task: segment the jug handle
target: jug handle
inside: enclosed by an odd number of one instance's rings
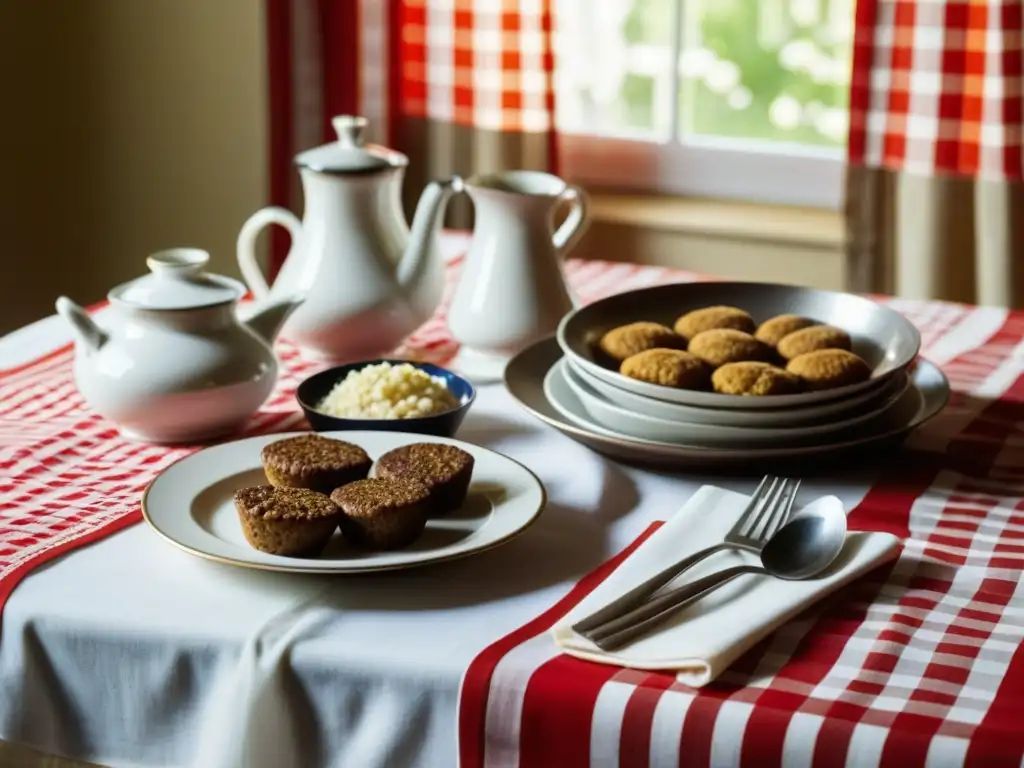
[[[243,225],[238,235],[236,247],[236,256],[239,267],[245,281],[253,294],[254,298],[263,298],[269,294],[270,288],[256,258],[256,241],[259,234],[264,227],[274,224],[284,227],[290,235],[291,241],[288,257],[294,252],[302,232],[302,225],[299,219],[289,210],[279,207],[266,207],[254,213]]]
[[[586,193],[581,187],[569,184],[559,197],[563,201],[569,202],[572,206],[566,219],[554,234],[553,241],[559,255],[563,256],[576,245],[589,226],[588,210],[589,206],[589,198]]]

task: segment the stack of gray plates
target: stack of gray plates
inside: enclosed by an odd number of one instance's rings
[[[735,465],[763,459],[823,458],[881,444],[902,441],[909,432],[939,412],[948,401],[949,385],[939,369],[917,357],[921,341],[917,330],[898,312],[856,295],[758,283],[691,283],[666,285],[616,295],[572,312],[563,319],[556,337],[540,342],[510,361],[504,378],[511,394],[534,415],[572,437],[604,453],[628,460],[666,464]],[[669,388],[633,380],[602,364],[596,343],[607,330],[638,320],[652,320],[669,326],[687,311],[715,305],[735,306],[748,311],[758,323],[779,314],[796,314],[841,328],[850,333],[854,351],[873,368],[870,380],[850,386],[792,395],[753,397]]]

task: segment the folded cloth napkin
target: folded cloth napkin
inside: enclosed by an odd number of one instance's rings
[[[761,574],[741,575],[668,619],[649,634],[613,652],[605,652],[570,628],[573,624],[683,557],[722,541],[750,501],[748,497],[721,488],[704,486],[605,580],[552,629],[556,642],[567,654],[596,662],[641,669],[674,670],[680,682],[697,688],[712,681],[747,649],[817,600],[899,554],[899,540],[889,533],[850,533],[838,558],[820,578],[802,581],[785,581]],[[711,555],[672,584],[686,583],[731,565],[759,562],[753,554],[728,551]],[[841,503],[836,497],[824,497],[796,513],[803,513],[820,503]]]

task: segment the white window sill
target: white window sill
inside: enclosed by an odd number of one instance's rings
[[[797,145],[766,146],[762,144],[726,139],[703,139],[692,137],[684,144],[668,144],[647,140],[559,133],[559,169],[567,179],[588,187],[652,194],[664,194],[690,198],[724,200],[772,206],[780,205],[837,211],[842,208],[845,166],[841,152]]]
[[[648,229],[654,231],[681,233],[736,240],[743,240],[841,251],[846,239],[842,212],[834,210],[705,199],[636,194],[628,195],[593,191],[591,195],[590,217],[596,222]]]

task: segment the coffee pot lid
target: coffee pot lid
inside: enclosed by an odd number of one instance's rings
[[[363,173],[404,166],[408,163],[406,156],[398,152],[382,147],[364,145],[364,133],[369,121],[364,117],[343,115],[332,118],[332,124],[338,136],[338,140],[300,153],[295,158],[296,164],[314,171],[325,173]]]
[[[146,261],[151,273],[113,288],[108,295],[108,299],[142,309],[159,310],[172,310],[201,308],[239,300],[245,293],[244,286],[236,280],[205,272],[204,268],[209,260],[209,254],[203,250],[191,248],[175,248],[158,252],[149,256]]]

